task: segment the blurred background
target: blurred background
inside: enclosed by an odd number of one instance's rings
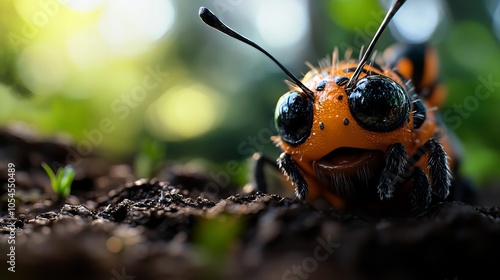
[[[197,1],[165,0],[130,1],[118,0],[2,0],[0,7],[0,127],[21,122],[44,137],[61,137],[74,143],[80,156],[96,153],[116,162],[133,160],[138,176],[151,175],[151,162],[165,160],[201,164],[212,170],[227,170],[242,185],[246,179],[247,160],[257,150],[275,158],[280,153],[268,138],[275,133],[273,121],[274,109],[278,98],[289,89],[282,81],[287,78],[276,65],[259,52],[206,26],[198,18],[198,8],[202,5],[209,8],[231,27],[252,39],[275,56],[293,73],[300,76],[307,72],[306,60],[316,65],[319,60],[331,54],[336,45],[342,53],[350,47],[356,57],[362,45],[367,45],[381,22],[391,1],[363,0],[340,0],[318,1],[294,0],[219,0]],[[499,181],[500,144],[500,69],[500,1],[408,0],[376,46],[381,51],[395,42],[429,42],[436,46],[441,62],[441,77],[448,90],[448,97],[443,110],[445,122],[456,132],[463,144],[465,156],[463,171],[482,186]]]

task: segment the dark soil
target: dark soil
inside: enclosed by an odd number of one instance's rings
[[[435,205],[420,217],[394,218],[378,218],[355,215],[335,210],[323,203],[301,203],[289,198],[264,194],[238,194],[235,188],[220,188],[218,193],[203,193],[204,187],[212,180],[202,172],[178,165],[169,165],[159,178],[135,180],[126,164],[112,164],[95,156],[80,159],[71,195],[64,201],[54,202],[48,179],[40,167],[40,162],[65,163],[73,147],[58,140],[42,140],[17,129],[9,129],[0,132],[0,177],[2,181],[0,215],[0,279],[229,279],[498,279],[500,260],[500,210],[499,187],[479,192],[479,197],[487,197],[474,205],[457,202],[448,202]],[[7,165],[10,161],[16,164],[16,172],[15,273],[8,271],[10,221],[7,209]]]

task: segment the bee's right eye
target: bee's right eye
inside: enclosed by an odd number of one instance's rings
[[[382,76],[367,76],[359,80],[348,97],[349,101],[349,106],[351,113],[359,125],[367,130],[377,132],[389,132],[398,129],[403,126],[410,113],[410,102],[408,96],[401,86],[389,78]]]

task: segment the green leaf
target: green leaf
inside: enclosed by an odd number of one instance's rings
[[[66,167],[58,169],[57,174],[54,174],[54,172],[49,165],[42,161],[42,167],[44,168],[50,179],[52,188],[57,195],[61,198],[63,198],[69,195],[71,189],[71,185],[73,181],[75,174],[75,170],[71,165],[67,165]]]
[[[64,191],[64,189],[62,187],[63,173],[63,169],[59,168],[56,175],[57,177],[57,183],[55,187],[56,187],[56,193],[61,196]]]
[[[57,184],[56,178],[54,173],[50,166],[44,162],[42,162],[41,165],[43,167],[50,179],[52,188],[56,191],[55,187]]]
[[[61,173],[63,173],[62,180],[61,178],[60,184],[61,190],[64,196],[70,195],[69,194],[71,189],[71,185],[73,181],[75,175],[75,171],[73,167],[71,165],[67,165]]]

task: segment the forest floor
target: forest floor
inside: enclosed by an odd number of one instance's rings
[[[204,186],[215,182],[204,172],[179,165],[170,165],[157,178],[134,180],[130,166],[125,164],[111,164],[96,156],[80,158],[71,195],[61,202],[51,197],[50,183],[40,166],[41,161],[66,163],[70,145],[55,139],[40,139],[21,129],[9,128],[0,132],[0,255],[0,279],[97,279],[116,280],[149,279],[453,279],[500,279],[500,186],[479,190],[479,202],[472,205],[459,202],[437,203],[420,217],[380,218],[361,216],[336,210],[323,203],[307,203],[276,195],[238,193],[237,188],[220,188],[217,193],[204,194]],[[15,163],[16,185],[15,219],[9,214],[7,187],[9,162]]]

